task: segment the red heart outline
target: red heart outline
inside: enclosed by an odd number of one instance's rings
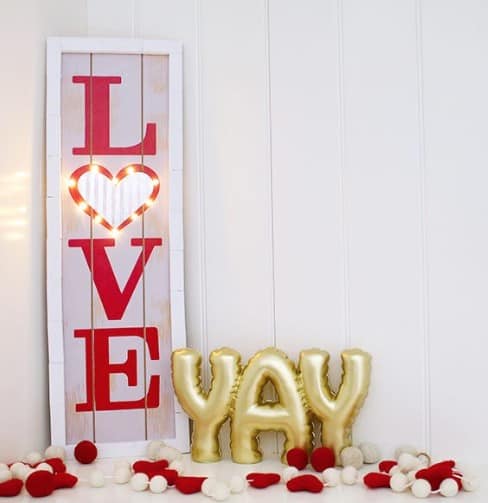
[[[133,214],[140,216],[148,209],[149,209],[159,193],[160,186],[158,174],[150,168],[142,164],[131,164],[122,168],[114,177],[110,171],[102,165],[96,164],[89,164],[80,167],[73,172],[69,179],[69,191],[71,196],[74,201],[91,218],[99,217],[101,222],[98,222],[110,231],[114,230],[119,231],[133,221],[132,215],[127,218],[115,228],[82,197],[78,189],[78,183],[81,176],[90,171],[95,167],[98,172],[106,177],[113,182],[115,179],[117,184],[130,175],[137,172],[146,174],[151,180],[153,184],[153,189],[148,199],[140,206],[136,210]]]

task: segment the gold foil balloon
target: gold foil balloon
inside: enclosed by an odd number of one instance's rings
[[[329,356],[327,352],[316,349],[301,351],[299,365],[304,388],[311,410],[322,423],[322,444],[334,449],[336,460],[340,459],[340,452],[345,447],[351,445],[351,433],[352,425],[367,395],[370,381],[371,365],[371,358],[369,354],[358,349],[345,350],[342,354],[343,378],[336,395],[330,390],[327,379]]]
[[[201,382],[201,355],[194,350],[182,349],[172,352],[172,374],[175,393],[183,409],[194,420],[191,452],[193,461],[206,462],[221,460],[218,436],[219,430],[227,418],[231,416],[231,450],[233,461],[241,463],[257,463],[263,458],[258,448],[257,434],[261,431],[282,431],[285,435],[285,447],[283,455],[291,448],[298,446],[310,451],[312,441],[311,410],[322,423],[322,444],[333,448],[338,461],[342,449],[351,444],[351,431],[353,423],[367,395],[370,380],[371,356],[357,348],[342,352],[343,377],[338,391],[334,394],[330,389],[327,380],[329,353],[316,349],[301,351],[299,365],[300,373],[284,353],[274,348],[269,348],[255,354],[243,370],[240,364],[240,355],[232,349],[222,348],[211,353],[210,358],[212,381],[208,393],[203,390]],[[274,385],[278,400],[266,403],[262,397],[264,387],[269,382]]]
[[[175,393],[182,407],[194,422],[191,448],[192,460],[200,462],[213,462],[221,459],[218,437],[219,430],[229,415],[232,398],[232,392],[240,373],[240,354],[233,350],[226,347],[212,352],[210,356],[212,379],[208,393],[204,391],[201,382],[201,354],[191,349],[182,349],[174,351],[172,355],[172,376]]]
[[[231,452],[233,461],[240,463],[255,463],[261,461],[262,455],[258,448],[257,436],[259,432],[272,430],[284,432],[286,438],[284,453],[294,447],[311,448],[312,432],[310,418],[307,411],[305,398],[300,390],[298,376],[295,366],[284,353],[274,348],[268,348],[255,354],[244,369],[235,392],[231,425]],[[261,398],[264,386],[269,381],[274,385],[278,398],[277,402],[265,403]]]

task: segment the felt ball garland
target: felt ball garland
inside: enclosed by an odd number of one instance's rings
[[[464,476],[456,467],[456,462],[452,460],[443,461],[426,466],[430,459],[425,453],[421,453],[416,456],[410,452],[403,451],[398,454],[398,462],[391,460],[385,460],[379,463],[379,473],[372,472],[367,474],[363,477],[363,484],[368,488],[373,489],[390,487],[393,492],[404,492],[410,489],[412,495],[418,498],[426,498],[432,494],[438,493],[445,497],[452,497],[457,495],[459,491],[471,485],[475,488],[477,484],[476,479]]]
[[[92,488],[103,488],[108,477],[118,484],[128,484],[133,491],[140,492],[148,490],[158,495],[171,487],[182,494],[188,495],[200,493],[216,501],[225,501],[233,494],[241,493],[247,486],[261,490],[281,483],[290,492],[320,493],[326,488],[341,485],[355,485],[359,478],[358,468],[352,464],[339,469],[335,467],[334,453],[326,447],[318,447],[310,455],[303,449],[292,449],[287,454],[288,464],[281,475],[274,472],[250,472],[246,477],[234,476],[225,482],[209,477],[183,474],[183,464],[180,452],[161,443],[152,445],[152,450],[157,452],[157,459],[140,459],[131,464],[124,460],[116,461],[113,476],[106,476],[97,468],[91,470],[86,481]],[[424,453],[416,454],[402,450],[396,460],[384,460],[379,462],[378,471],[365,474],[363,479],[364,486],[368,489],[388,488],[395,492],[410,492],[416,498],[426,498],[433,494],[439,494],[444,497],[454,497],[461,491],[475,491],[479,485],[477,479],[464,475],[453,459],[431,464],[429,456]],[[9,465],[0,463],[0,497],[12,497],[20,493],[25,484],[26,491],[33,497],[45,497],[57,490],[74,488],[78,482],[78,477],[67,472],[62,457],[39,459],[38,453],[30,453],[23,459],[27,462],[16,462]],[[86,447],[81,459],[95,458],[85,464],[97,459],[96,446],[88,441],[81,441]],[[340,456],[342,460],[347,459],[347,452],[352,452],[351,461],[358,451],[365,458],[360,448],[353,448]],[[47,448],[45,453],[65,455],[57,448]],[[309,464],[318,474],[299,472]],[[160,458],[161,451],[168,453],[169,459]],[[372,444],[365,444],[374,451]],[[375,451],[368,459],[375,458]],[[28,464],[27,460],[37,462]],[[88,452],[87,458],[83,457]]]

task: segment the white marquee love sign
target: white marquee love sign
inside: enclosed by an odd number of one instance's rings
[[[188,449],[188,423],[174,399],[170,374],[170,356],[173,348],[185,346],[184,302],[183,298],[181,45],[172,42],[129,40],[53,38],[48,41],[47,123],[47,281],[52,442],[73,447],[81,439],[94,439],[103,455],[141,454],[147,440],[163,438],[183,450]]]

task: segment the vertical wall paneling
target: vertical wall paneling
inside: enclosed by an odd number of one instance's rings
[[[429,299],[428,238],[428,233],[426,213],[426,182],[425,159],[425,132],[424,109],[424,71],[422,25],[422,0],[415,0],[416,18],[417,79],[418,105],[418,137],[419,197],[421,245],[421,270],[422,280],[420,301],[422,320],[422,330],[424,342],[424,370],[423,375],[424,393],[423,397],[424,417],[424,446],[427,452],[431,452],[432,445],[431,440],[431,389],[430,366],[431,362],[430,347]]]
[[[484,463],[488,442],[485,434],[487,413],[484,390],[486,361],[486,334],[488,330],[488,243],[487,232],[488,198],[488,144],[486,140],[488,127],[488,74],[486,68],[488,53],[487,32],[488,12],[484,3],[476,1],[422,1],[426,153],[426,208],[428,235],[429,291],[431,355],[432,451],[437,457],[457,452],[472,463]]]
[[[6,79],[0,130],[8,147],[0,174],[0,237],[4,264],[4,333],[16,333],[15,342],[5,339],[2,347],[0,395],[20,404],[5,420],[7,434],[0,437],[5,452],[15,459],[47,439],[47,405],[43,337],[43,244],[42,177],[43,42],[45,35],[159,38],[184,42],[184,213],[186,313],[189,345],[203,351],[205,362],[209,351],[224,344],[240,350],[245,361],[254,351],[274,343],[296,358],[300,349],[316,345],[330,351],[334,362],[332,380],[338,382],[338,352],[348,345],[362,347],[373,354],[373,376],[370,393],[354,429],[354,439],[378,441],[385,451],[403,441],[428,448],[431,434],[433,455],[462,455],[476,463],[488,445],[481,435],[487,418],[481,395],[484,339],[488,326],[485,304],[488,296],[488,244],[485,229],[488,148],[486,142],[488,107],[486,62],[488,13],[480,0],[370,0],[306,0],[45,0],[42,8],[33,0],[25,2],[1,2],[0,11],[5,22],[4,61],[17,70],[14,85]],[[266,452],[273,450],[273,436],[267,436]],[[14,394],[9,384],[11,378],[20,384]],[[33,428],[31,417],[42,417]],[[25,367],[17,364],[27,354]],[[15,54],[8,48],[15,39]]]
[[[418,104],[416,37],[416,13],[414,1],[394,2],[379,0],[365,3],[357,0],[342,0],[344,128],[344,191],[349,265],[350,331],[351,344],[365,349],[373,355],[373,371],[370,393],[355,428],[355,440],[379,440],[385,448],[393,448],[400,441],[419,445],[424,436],[423,378],[424,360],[421,305],[422,277],[421,265],[422,241],[419,229]]]
[[[206,216],[207,342],[209,350],[225,345],[237,348],[246,359],[259,349],[273,344],[271,234],[269,213],[270,207],[269,144],[266,83],[267,79],[267,64],[265,52],[266,20],[262,0],[247,1],[210,0],[201,3],[202,103],[204,114],[203,132],[204,150]],[[269,439],[272,445],[272,435],[261,435]]]
[[[345,348],[343,313],[343,265],[341,223],[340,165],[339,128],[336,1],[316,1],[299,4],[290,0],[270,0],[271,121],[272,129],[273,186],[275,246],[276,345],[296,361],[301,349],[319,346],[329,351],[335,364],[334,380],[337,385],[339,353]],[[289,37],[295,30],[300,36]]]
[[[20,459],[27,451],[44,449],[49,441],[49,412],[47,376],[47,349],[45,333],[45,222],[44,146],[45,102],[45,37],[53,34],[78,36],[86,34],[86,7],[84,1],[47,0],[43,2],[28,0],[22,2],[0,2],[0,14],[3,24],[0,34],[2,60],[10,75],[15,74],[15,78],[4,76],[0,101],[0,131],[3,155],[0,170],[0,258],[2,278],[1,298],[3,307],[0,314],[2,332],[0,358],[0,395],[3,401],[12,405],[4,414],[0,438],[3,459]]]
[[[135,10],[138,0],[86,0],[87,4],[88,36],[119,37],[132,37],[135,35],[134,28]]]
[[[183,41],[184,87],[184,230],[185,252],[185,296],[188,345],[203,352],[204,363],[207,361],[206,340],[206,296],[205,273],[205,196],[201,181],[204,175],[202,153],[202,121],[200,92],[201,86],[201,70],[199,36],[199,0],[138,0],[134,23],[136,37],[173,39]],[[203,365],[205,375],[208,366]]]
[[[256,351],[256,341],[260,341],[260,347],[273,344],[269,248],[271,239],[268,215],[269,209],[269,161],[266,110],[267,99],[265,90],[266,68],[263,44],[265,37],[265,22],[262,2],[257,0],[245,3],[236,1],[212,0],[202,4],[201,23],[201,41],[204,58],[203,89],[205,160],[205,190],[207,205],[207,230],[208,336],[209,349],[228,344],[242,352],[245,359]]]

